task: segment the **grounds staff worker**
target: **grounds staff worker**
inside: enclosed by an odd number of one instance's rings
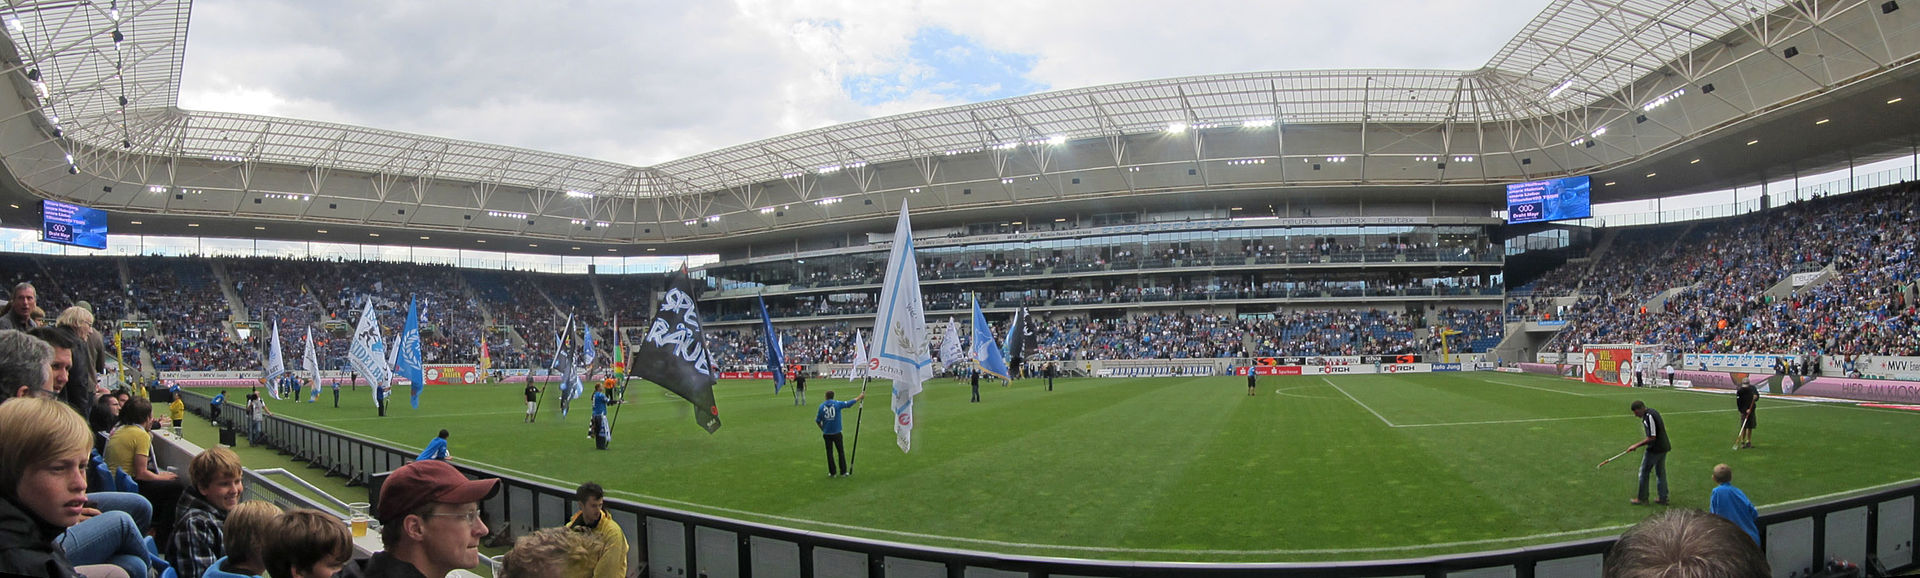
[[[1634,414],[1642,420],[1644,439],[1629,446],[1628,452],[1645,446],[1648,451],[1644,454],[1639,472],[1637,497],[1629,502],[1634,505],[1645,504],[1648,495],[1649,474],[1658,474],[1658,499],[1654,503],[1662,505],[1668,505],[1668,488],[1665,464],[1667,455],[1671,448],[1666,426],[1658,411],[1646,406],[1641,400],[1635,400],[1630,407]]]

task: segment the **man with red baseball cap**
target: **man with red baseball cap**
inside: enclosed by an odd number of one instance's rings
[[[383,527],[381,531],[384,550],[367,559],[352,562],[342,569],[337,578],[443,578],[454,569],[473,569],[480,563],[479,544],[489,530],[480,517],[479,503],[491,497],[498,489],[498,479],[469,480],[453,466],[440,459],[411,462],[390,474],[380,489],[377,516]]]

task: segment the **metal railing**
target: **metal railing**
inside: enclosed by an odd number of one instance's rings
[[[750,522],[610,498],[605,507],[630,540],[629,567],[656,578],[710,577],[1010,577],[1083,576],[1106,577],[1238,576],[1355,577],[1418,576],[1428,578],[1477,576],[1538,577],[1599,577],[1604,555],[1616,538],[1606,537],[1501,550],[1396,560],[1292,563],[1191,563],[1093,560],[993,553],[866,539]],[[1914,537],[1920,530],[1915,504],[1920,500],[1920,483],[1905,483],[1842,499],[1772,512],[1759,517],[1766,552],[1776,578],[1805,578],[1820,568],[1829,557],[1839,557],[1865,566],[1871,558],[1893,572],[1915,569]],[[376,485],[383,474],[414,458],[414,450],[358,439],[351,434],[280,416],[265,419],[265,441],[281,451],[358,482]],[[574,510],[573,489],[456,463],[452,464],[472,478],[499,478],[502,489],[481,506],[490,530],[515,535],[564,524]],[[186,406],[197,414],[207,414],[208,397],[185,391]],[[230,404],[223,416],[239,413],[239,406]]]

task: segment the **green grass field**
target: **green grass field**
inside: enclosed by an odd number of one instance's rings
[[[710,436],[692,422],[689,404],[636,380],[609,451],[595,451],[586,433],[588,403],[581,399],[565,421],[549,403],[535,424],[523,424],[522,390],[510,385],[430,387],[416,411],[397,390],[389,418],[374,417],[366,389],[343,392],[343,405],[276,402],[274,412],[414,449],[445,427],[457,461],[565,485],[598,480],[616,497],[740,519],[854,536],[998,552],[1105,559],[1263,561],[1401,558],[1549,543],[1616,533],[1653,510],[1626,504],[1634,494],[1638,452],[1596,471],[1594,465],[1640,438],[1639,423],[1627,407],[1636,398],[1663,412],[1676,446],[1668,461],[1674,507],[1706,508],[1713,464],[1731,463],[1739,484],[1764,511],[1918,478],[1909,458],[1920,448],[1920,413],[1771,399],[1762,402],[1755,450],[1731,450],[1737,424],[1730,396],[1686,391],[1620,389],[1521,373],[1432,374],[1262,378],[1257,397],[1246,397],[1243,378],[1063,379],[1048,393],[1039,380],[982,387],[984,403],[971,404],[965,384],[940,379],[919,398],[913,453],[901,453],[890,430],[887,382],[874,384],[853,478],[827,478],[814,412],[826,389],[850,398],[860,384],[812,379],[805,408],[764,382],[723,382],[717,390],[724,428]]]

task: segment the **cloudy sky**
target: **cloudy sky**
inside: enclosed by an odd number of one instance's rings
[[[1235,72],[1337,68],[1478,68],[1547,5],[1547,0],[1363,0],[1348,2],[1179,0],[702,0],[671,2],[564,0],[548,2],[339,0],[195,0],[181,98],[183,108],[307,118],[524,147],[643,165],[818,127],[893,114],[1048,91],[1159,78]]]

